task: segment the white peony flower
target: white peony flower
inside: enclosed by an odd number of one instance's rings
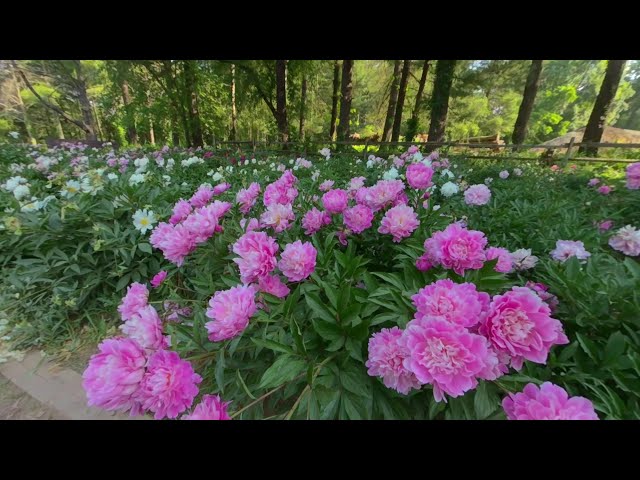
[[[109,180],[117,180],[118,176],[117,174],[113,173],[109,173],[107,176]]]
[[[132,185],[137,185],[141,183],[144,183],[146,179],[144,174],[138,173],[134,173],[129,179],[129,185],[134,186]]]
[[[75,180],[70,180],[68,181],[67,181],[64,188],[61,192],[61,196],[66,198],[70,198],[74,196],[76,194],[80,192],[81,187],[79,182]]]
[[[144,209],[142,210],[137,210],[133,216],[132,215],[134,227],[138,230],[143,234],[152,229],[154,224],[157,222],[153,211]]]
[[[452,182],[446,182],[440,189],[442,194],[446,197],[450,197],[459,192],[459,188],[458,185]]]
[[[319,152],[321,155],[325,157],[325,159],[329,159],[331,154],[331,152],[329,148],[324,148],[319,151]]]
[[[538,257],[533,255],[531,249],[520,249],[515,251],[510,254],[514,264],[514,268],[517,270],[523,270],[530,269],[534,267],[538,261]]]
[[[393,180],[397,178],[398,178],[399,174],[398,170],[396,168],[392,167],[387,171],[383,174],[383,179],[386,180]]]
[[[28,185],[18,185],[13,191],[14,197],[19,201],[26,197],[30,195],[30,190]]]

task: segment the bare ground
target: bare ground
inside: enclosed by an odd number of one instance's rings
[[[3,376],[0,374],[0,420],[52,420],[65,419],[58,412],[40,402],[24,392]]]

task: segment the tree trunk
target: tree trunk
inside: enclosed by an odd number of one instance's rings
[[[236,99],[236,94],[235,71],[235,66],[233,63],[231,66],[231,124],[230,135],[229,137],[231,141],[235,141],[237,133],[237,122]]]
[[[404,60],[401,78],[398,93],[397,105],[395,110],[391,141],[396,143],[399,139],[403,110],[409,74],[410,70],[411,60]]]
[[[445,137],[445,130],[447,117],[450,92],[453,81],[453,76],[456,64],[456,60],[438,60],[436,67],[434,86],[432,97],[431,120],[428,136],[428,142],[442,142]],[[433,147],[428,150],[432,150],[438,147]]]
[[[171,107],[170,111],[171,133],[172,143],[174,147],[180,145],[180,134],[178,124],[177,113],[175,109]]]
[[[153,120],[150,116],[149,121],[149,138],[150,144],[155,145],[155,134],[153,122]]]
[[[415,100],[415,105],[410,119],[408,123],[407,130],[406,141],[411,142],[416,134],[418,133],[419,121],[419,114],[421,109],[424,90],[429,69],[429,60],[425,60],[424,62],[418,90]]]
[[[185,87],[187,96],[187,103],[191,128],[191,133],[193,146],[198,147],[203,146],[203,140],[201,123],[199,115],[197,88],[196,66],[194,60],[185,60],[184,63]]]
[[[394,68],[391,86],[389,101],[388,107],[383,130],[382,140],[387,142],[391,140],[392,127],[398,98],[398,91],[400,80],[400,74],[402,61],[396,60],[394,64]]]
[[[138,144],[138,136],[136,128],[132,101],[129,89],[129,85],[126,78],[121,78],[121,86],[123,102],[126,116],[127,127],[126,132],[127,139],[130,144]]]
[[[350,129],[350,114],[352,98],[352,77],[354,61],[352,60],[343,60],[341,94],[340,115],[340,119],[337,131],[337,137],[339,141],[344,141],[349,139]]]
[[[97,132],[99,135],[99,139],[104,139],[104,135],[102,129],[100,118],[98,114],[98,111],[96,107],[95,102],[91,102],[92,110],[97,126]]]
[[[12,74],[14,83],[16,90],[16,96],[19,109],[22,113],[22,117],[29,143],[36,145],[35,144],[37,143],[35,138],[33,137],[31,125],[26,108],[22,99],[21,94],[21,90],[20,86],[19,81],[15,74],[15,69],[12,69]]]
[[[582,143],[590,142],[595,143],[600,142],[603,134],[607,116],[609,112],[616,95],[618,87],[624,71],[626,60],[609,60],[606,72],[583,136]],[[581,147],[579,152],[584,152],[588,155],[597,156],[598,149],[594,147]]]
[[[58,115],[53,115],[55,126],[56,132],[58,139],[65,139],[65,137],[63,129],[62,124]]]
[[[307,79],[305,74],[303,74],[302,82],[301,87],[301,97],[299,125],[299,137],[301,142],[304,142],[305,136],[305,110],[306,106],[307,86]]]
[[[91,104],[87,94],[86,81],[82,69],[81,60],[73,60],[73,63],[76,74],[76,84],[78,99],[84,123],[88,129],[86,137],[89,140],[97,140],[97,128],[94,117],[93,119]]]
[[[330,127],[330,139],[332,142],[335,138],[336,130],[336,124],[338,112],[339,91],[340,87],[340,68],[339,61],[335,59],[334,64],[333,86],[332,103],[331,120]]]
[[[287,60],[276,60],[276,118],[280,141],[285,143],[289,141],[289,129],[288,124],[286,103],[287,93]],[[286,150],[286,145],[283,146]]]
[[[512,143],[516,145],[520,145],[524,143],[526,136],[528,124],[533,107],[539,84],[543,64],[541,60],[533,60],[529,70],[526,82],[522,101],[520,105],[519,110],[512,137]]]

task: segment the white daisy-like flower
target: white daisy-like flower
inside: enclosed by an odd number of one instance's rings
[[[138,230],[143,234],[152,229],[154,225],[157,221],[155,217],[154,212],[146,209],[141,210],[137,210],[133,216],[132,215],[134,227]]]

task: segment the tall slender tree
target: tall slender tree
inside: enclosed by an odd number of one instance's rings
[[[352,98],[352,78],[354,62],[353,60],[343,60],[341,93],[340,116],[340,121],[338,127],[337,136],[338,140],[343,141],[348,140],[350,133],[350,114]]]
[[[340,64],[338,60],[334,60],[333,80],[332,105],[330,127],[329,132],[329,136],[330,140],[334,140],[336,133],[336,123],[338,115],[338,107],[340,87]]]
[[[398,92],[398,96],[396,108],[395,110],[391,141],[396,143],[399,139],[399,138],[402,121],[402,117],[409,75],[410,72],[411,60],[404,60]]]
[[[36,140],[33,135],[30,121],[27,110],[24,104],[21,94],[21,89],[19,79],[15,72],[15,67],[12,69],[13,81],[16,91],[16,99],[19,110],[22,115],[22,119],[27,135],[28,141],[32,144],[36,144]]]
[[[597,143],[601,141],[607,117],[617,92],[619,84],[623,74],[626,60],[608,60],[606,72],[583,136],[582,143]],[[590,155],[596,156],[598,152],[597,147],[587,147],[581,146],[580,151]]]
[[[299,137],[300,141],[304,141],[305,137],[305,111],[306,107],[307,87],[307,78],[305,73],[303,72],[302,76],[301,87],[300,113],[299,120]]]
[[[543,60],[533,60],[529,69],[522,100],[519,110],[512,137],[512,143],[516,145],[521,145],[525,140],[529,121],[540,81],[543,64]]]
[[[398,97],[398,92],[400,80],[402,61],[397,59],[394,63],[394,67],[392,79],[388,106],[383,129],[382,140],[387,142],[391,140],[392,129]]]
[[[450,93],[453,80],[453,76],[456,64],[456,60],[438,60],[436,66],[434,85],[431,104],[431,121],[428,136],[428,142],[441,142],[444,140]],[[430,150],[434,149],[436,147],[431,147]]]
[[[237,121],[236,98],[236,79],[235,64],[231,64],[231,119],[230,138],[231,142],[236,140],[237,130]]]
[[[90,101],[87,92],[87,85],[82,65],[80,60],[73,60],[73,65],[75,72],[75,80],[76,92],[82,114],[84,124],[88,127],[87,138],[89,140],[96,140],[98,129],[93,115]]]
[[[276,60],[276,117],[278,129],[280,136],[280,141],[285,143],[289,141],[289,128],[287,114],[287,60]]]
[[[429,69],[429,60],[425,60],[423,64],[422,73],[419,82],[418,90],[415,99],[415,103],[411,118],[407,123],[406,141],[411,142],[416,134],[418,133],[419,123],[419,116],[422,105],[422,99],[425,87]]]
[[[196,61],[192,60],[184,60],[184,70],[185,90],[187,101],[191,129],[191,135],[192,145],[198,147],[203,146],[203,137],[199,111],[198,98],[198,90],[196,69],[197,67]]]

